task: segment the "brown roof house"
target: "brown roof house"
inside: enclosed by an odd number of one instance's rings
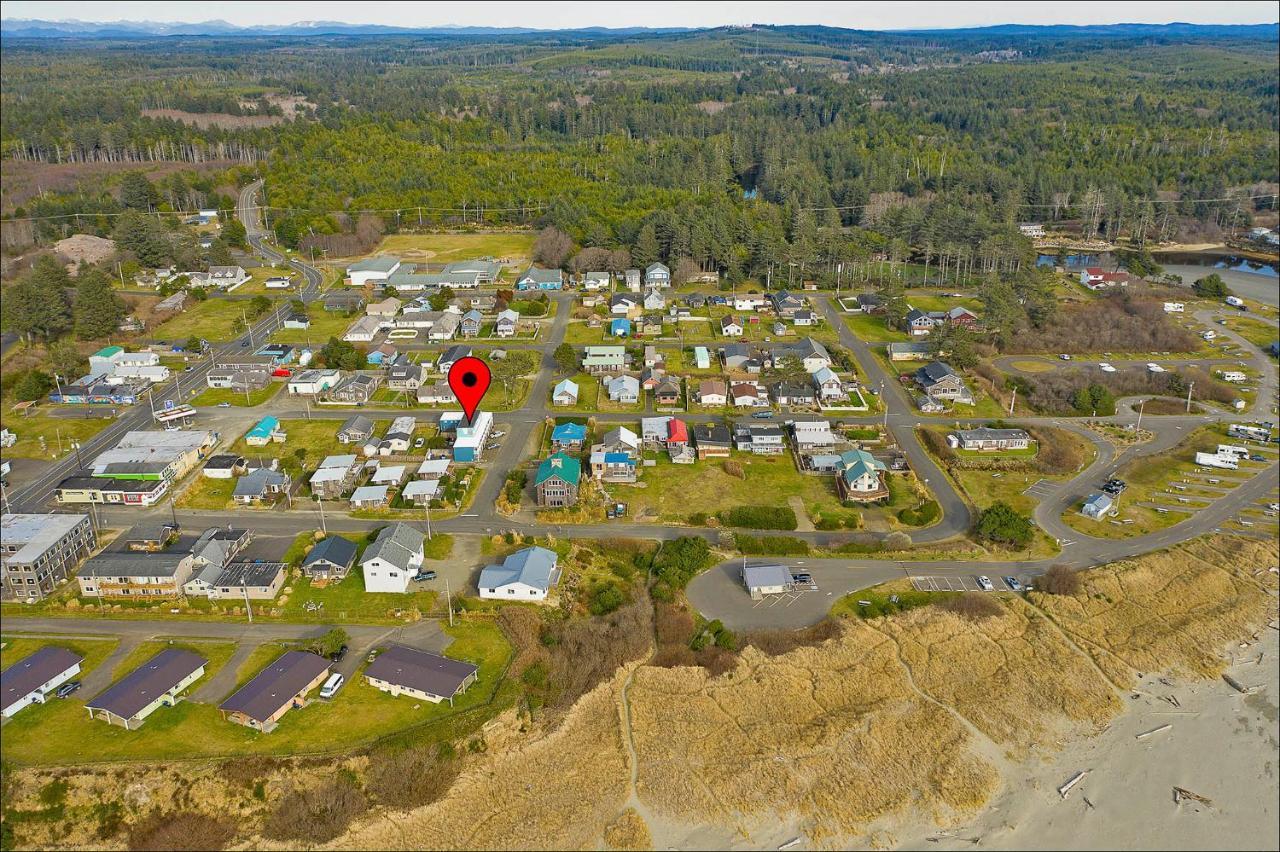
[[[324,682],[330,672],[330,661],[313,653],[302,651],[289,651],[277,659],[219,706],[224,718],[267,733],[275,729],[281,717],[292,708],[305,706],[307,694]]]

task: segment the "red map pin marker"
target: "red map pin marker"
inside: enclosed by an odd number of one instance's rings
[[[490,386],[491,378],[490,370],[484,361],[475,357],[469,356],[460,359],[453,364],[448,374],[448,383],[455,396],[461,404],[469,425],[473,420],[474,414],[480,402]]]

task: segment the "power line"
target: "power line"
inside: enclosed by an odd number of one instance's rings
[[[287,213],[309,213],[315,215],[409,214],[425,213],[447,213],[474,214],[539,211],[547,209],[549,205],[542,203],[532,203],[521,206],[501,207],[491,207],[479,204],[465,207],[446,207],[412,206],[396,208],[328,210],[260,205],[237,209],[248,211],[269,211]],[[133,214],[152,216],[192,216],[200,214],[200,210],[180,211],[142,211],[131,210],[112,212],[81,212],[40,216],[0,218],[1,222],[23,222],[102,217],[118,217]]]
[[[1243,201],[1265,199],[1275,199],[1279,196],[1273,194],[1266,195],[1233,196],[1213,198],[1177,199],[1125,199],[1130,203],[1171,204],[1220,202],[1229,201]],[[860,210],[882,205],[877,204],[868,203],[857,205],[805,207],[799,209],[806,211],[837,211]],[[1044,203],[1035,204],[1029,203],[1018,204],[1017,209],[1038,208],[1068,208],[1079,205]]]

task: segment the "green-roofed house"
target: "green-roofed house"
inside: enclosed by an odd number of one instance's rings
[[[580,461],[562,452],[557,452],[545,459],[539,467],[535,482],[535,491],[536,501],[539,506],[553,508],[571,507],[577,503],[580,477]]]
[[[400,260],[394,256],[384,255],[358,261],[348,267],[347,272],[353,286],[363,286],[371,283],[377,285],[385,284],[388,278],[400,268]]]
[[[868,503],[887,498],[889,494],[884,478],[886,466],[866,451],[854,449],[841,454],[836,471],[838,491],[842,500],[846,502]]]

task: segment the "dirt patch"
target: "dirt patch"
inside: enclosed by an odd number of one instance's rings
[[[709,115],[715,115],[719,113],[729,106],[729,102],[719,101],[703,101],[696,104],[696,108]]]
[[[54,243],[54,251],[66,260],[71,271],[75,270],[79,263],[84,262],[91,264],[97,264],[111,257],[115,251],[114,241],[87,234],[77,234]]]
[[[147,109],[140,112],[143,117],[174,120],[203,129],[214,127],[225,129],[259,128],[281,124],[288,120],[285,116],[263,115],[235,115],[224,113],[195,113],[173,109]]]
[[[638,812],[633,808],[628,808],[604,829],[604,841],[608,848],[619,850],[653,850],[653,840],[647,824]]]

